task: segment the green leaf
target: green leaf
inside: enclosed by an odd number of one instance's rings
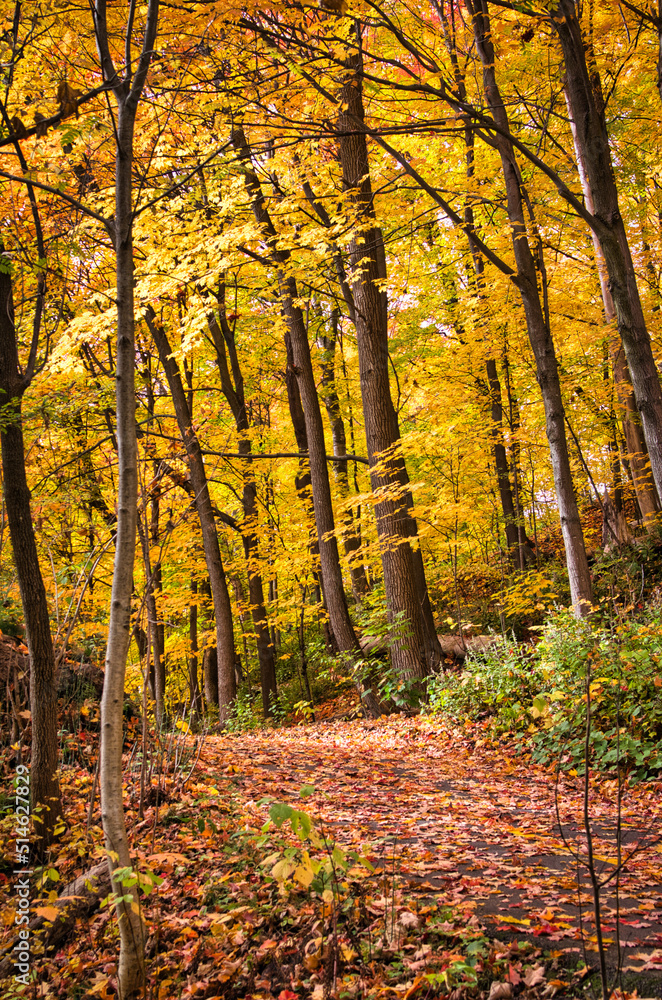
[[[282,803],[273,803],[269,810],[269,816],[279,829],[286,819],[290,819],[294,810],[289,805]]]
[[[307,839],[310,834],[312,823],[310,816],[304,812],[293,810],[291,817],[291,824],[293,832],[297,834],[302,839]]]

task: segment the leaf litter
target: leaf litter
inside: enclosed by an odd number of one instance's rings
[[[329,722],[206,737],[184,792],[165,788],[139,819],[132,790],[127,789],[128,821],[138,870],[152,872],[158,884],[143,901],[147,917],[148,995],[159,1000],[222,997],[232,1000],[341,1000],[355,998],[521,998],[580,997],[596,963],[595,929],[586,877],[577,892],[577,864],[569,849],[582,851],[581,779],[535,766],[510,743],[491,741],[479,727],[452,728],[434,719],[393,717],[376,721]],[[617,881],[622,964],[628,975],[614,997],[636,997],[639,984],[662,996],[662,883],[658,831],[662,806],[659,782],[629,787],[622,806],[623,855],[633,854]],[[117,931],[108,907],[102,907],[58,951],[39,956],[37,997],[115,997]],[[69,768],[64,777],[72,821],[57,863],[61,883],[83,871],[91,843],[101,843],[99,827],[83,830],[92,776]],[[605,879],[615,872],[615,781],[592,781],[591,810],[599,866]],[[615,877],[603,891],[603,930],[612,967],[617,961]],[[45,883],[39,903],[45,907],[58,896],[53,883]],[[10,919],[5,919],[5,942],[10,940]]]

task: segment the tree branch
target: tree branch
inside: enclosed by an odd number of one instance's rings
[[[15,175],[0,169],[0,177],[40,189],[52,194],[60,198],[70,204],[89,217],[93,218],[102,224],[110,237],[114,241],[114,225],[112,219],[106,218],[95,212],[76,199],[64,192],[52,186],[36,180],[33,178],[20,175]]]
[[[48,118],[42,120],[29,127],[25,125],[19,136],[15,133],[0,137],[0,148],[4,146],[12,144],[19,139],[25,139],[37,135],[42,135],[44,130],[56,125],[70,116],[70,112],[61,110],[55,114]],[[112,82],[107,82],[83,95],[76,98],[76,106],[77,108],[84,104],[88,101],[112,88]]]
[[[249,455],[238,453],[221,452],[208,450],[202,450],[202,455],[207,455],[226,458],[259,459],[295,458],[302,459],[308,458],[308,453],[304,452],[257,453],[253,452]],[[339,455],[325,456],[327,462],[333,462],[345,460],[358,462],[362,464],[369,465],[369,459],[352,454]]]

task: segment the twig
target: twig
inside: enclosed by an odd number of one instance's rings
[[[593,904],[603,1000],[609,1000],[610,993],[607,974],[604,942],[602,935],[600,885],[595,869],[593,849],[593,840],[589,810],[590,773],[589,768],[591,725],[592,721],[591,712],[591,696],[590,685],[591,677],[590,654],[586,661],[586,723],[584,753],[584,767],[583,821],[587,844],[587,864],[593,895]]]
[[[100,754],[99,754],[96,765],[91,796],[88,809],[86,832],[89,833],[92,823],[94,807],[99,778]]]

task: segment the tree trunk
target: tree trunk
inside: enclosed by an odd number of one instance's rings
[[[609,336],[609,350],[625,440],[637,499],[642,517],[649,527],[654,523],[655,514],[660,510],[654,479],[649,465],[648,454],[622,341],[616,328]],[[607,324],[617,327],[617,315],[610,289],[604,254],[596,231],[591,232],[603,303],[604,318]],[[587,174],[577,128],[573,119],[570,101],[566,93],[566,101],[570,118],[579,176],[586,206],[591,213],[595,214],[592,192]]]
[[[291,339],[295,371],[304,413],[315,519],[324,593],[333,633],[340,651],[358,649],[358,643],[349,617],[342,578],[336,535],[320,406],[314,379],[309,345],[303,315],[297,303],[298,292],[294,278],[281,276],[280,284],[282,309],[286,318]]]
[[[289,252],[277,248],[277,234],[267,208],[259,180],[252,169],[248,144],[242,130],[234,129],[232,136],[232,143],[242,159],[245,182],[255,218],[269,241],[271,257],[278,268],[279,296],[290,339],[294,372],[303,410],[308,451],[314,513],[324,594],[332,631],[339,651],[361,657],[360,647],[350,619],[344,590],[337,543],[327,463],[322,417],[314,377],[306,327],[301,309],[297,303],[299,298],[295,279],[282,270],[289,260]],[[379,707],[370,690],[364,693],[364,702],[369,713],[379,715]]]
[[[512,492],[509,464],[503,438],[503,410],[501,388],[496,362],[493,358],[486,358],[486,369],[490,398],[490,406],[492,445],[502,510],[504,518],[506,541],[510,561],[516,567],[523,569],[520,548],[520,535]]]
[[[38,934],[39,943],[44,953],[50,957],[85,926],[111,890],[110,878],[107,864],[103,861],[84,872],[62,888],[55,900],[49,902],[49,907],[53,906],[58,911],[56,916],[37,915],[30,920],[29,927],[31,934]],[[0,963],[0,979],[3,979],[12,972],[12,942],[7,947]]]
[[[124,98],[118,102],[117,136],[115,238],[117,294],[116,411],[119,478],[117,506],[118,516],[104,685],[101,706],[100,788],[102,821],[110,869],[129,868],[131,863],[123,812],[122,766],[124,679],[131,632],[131,607],[137,512],[137,453],[134,374],[135,360],[133,280],[132,205],[132,160],[135,107],[128,107]],[[113,890],[123,900],[117,904],[120,936],[120,960],[118,977],[122,996],[129,997],[140,988],[144,978],[144,926],[138,907],[137,892],[130,892],[133,903],[123,901],[127,891],[121,883],[113,880]]]
[[[156,644],[153,648],[155,673],[157,674],[159,686],[165,696],[167,669],[165,647],[165,624],[163,616],[159,611],[159,601],[163,591],[162,578],[162,566],[160,557],[152,569],[152,583],[154,626]],[[152,496],[150,504],[150,516],[148,532],[148,553],[151,546],[157,547],[161,541],[159,518],[159,491],[157,487]],[[159,477],[160,461],[154,461],[154,477]],[[152,407],[150,416],[154,416]]]
[[[145,605],[147,613],[149,642],[151,647],[151,683],[155,704],[155,718],[157,727],[162,727],[164,720],[165,692],[165,672],[164,653],[159,626],[157,606],[154,583],[154,571],[151,565],[151,561],[149,540],[139,514],[137,525],[142,550],[145,578]]]
[[[205,700],[208,706],[213,705],[218,706],[219,702],[218,673],[218,659],[216,647],[206,647],[203,653],[203,683]]]
[[[638,411],[640,415],[658,497],[662,496],[662,390],[643,313],[634,267],[619,203],[604,112],[604,101],[597,69],[588,70],[585,46],[574,0],[560,0],[550,19],[561,43],[566,72],[565,89],[574,127],[574,134],[578,155],[586,174],[594,208],[595,230],[602,252],[609,280],[608,286],[615,309],[617,324],[631,378]],[[636,483],[640,476],[637,472],[634,477]]]
[[[523,197],[513,144],[504,135],[498,135],[496,140],[501,160],[506,189],[507,203],[517,275],[512,279],[518,287],[524,308],[529,338],[536,362],[536,373],[544,403],[546,426],[566,556],[572,602],[577,615],[586,614],[591,607],[592,595],[591,582],[576,498],[574,492],[564,424],[564,411],[556,356],[547,318],[540,300],[536,262],[530,246],[526,227]],[[486,100],[496,123],[502,129],[509,133],[508,116],[496,81],[494,48],[491,40],[487,0],[465,0],[465,5],[471,17],[477,49],[483,68],[483,84]]]
[[[339,456],[346,454],[346,439],[344,422],[342,418],[336,384],[334,357],[340,311],[334,306],[331,317],[333,335],[329,338],[324,334],[319,341],[325,353],[322,363],[322,394],[331,425],[334,455]],[[360,513],[355,517],[350,507],[343,520],[343,545],[349,562],[353,593],[357,603],[368,591],[370,586],[363,561],[357,555],[361,548]],[[347,306],[349,319],[354,326],[356,319],[352,293],[349,285],[341,251],[337,243],[333,242],[330,247],[333,255],[334,266],[340,287]],[[303,192],[328,232],[332,229],[331,219],[324,205],[317,199],[309,182],[305,179],[302,183]],[[333,465],[336,482],[343,500],[349,498],[348,471],[347,459],[339,460]],[[350,435],[354,440],[350,405]],[[355,462],[355,480],[356,484],[356,466]]]
[[[389,374],[387,301],[385,289],[386,267],[382,232],[375,220],[365,132],[361,128],[364,121],[362,94],[363,61],[360,50],[347,58],[340,100],[342,109],[338,121],[339,145],[344,187],[359,216],[348,250],[353,276],[352,283],[363,411],[373,494],[384,497],[375,505],[375,510],[389,618],[404,617],[409,634],[397,638],[392,647],[393,664],[403,677],[423,678],[440,659],[440,651],[430,605],[421,553],[417,541],[417,526],[410,512],[413,506],[406,467],[400,448],[400,431],[391,396]]]
[[[198,611],[197,594],[198,588],[197,581],[192,578],[190,586],[191,596],[189,606],[189,652],[188,663],[189,685],[189,696],[192,716],[197,719],[202,715],[202,703],[198,673]]]
[[[131,863],[123,811],[122,765],[124,681],[131,631],[131,603],[136,534],[138,481],[135,406],[135,335],[132,177],[135,121],[156,40],[158,20],[158,0],[148,0],[141,55],[119,75],[110,52],[105,0],[97,0],[92,9],[97,47],[103,78],[112,83],[117,105],[115,133],[115,216],[109,230],[113,238],[116,261],[117,342],[116,355],[116,412],[119,479],[117,505],[118,514],[104,685],[101,706],[100,788],[102,822],[113,891],[119,899],[116,905],[120,939],[118,989],[122,999],[126,1000],[145,986],[144,943],[144,924],[136,887],[126,888],[113,877],[113,870],[131,868]],[[126,49],[130,51],[134,24],[130,19],[127,28]]]
[[[39,562],[30,505],[30,495],[26,475],[21,410],[21,400],[25,386],[21,377],[13,317],[12,285],[9,270],[0,267],[0,392],[2,396],[3,416],[0,435],[5,503],[26,628],[26,635],[30,658],[30,703],[32,732],[30,782],[35,830],[37,835],[36,850],[39,857],[52,841],[56,823],[62,812],[59,784],[57,776],[58,757],[57,691],[54,656],[47,599]]]
[[[485,361],[490,410],[492,446],[505,530],[508,555],[512,565],[524,569],[524,562],[521,536],[523,527],[518,524],[517,514],[514,502],[508,459],[503,437],[503,412],[501,386],[495,359],[489,353]],[[447,47],[454,73],[457,90],[463,102],[467,100],[465,79],[457,54],[454,31],[450,30],[447,18],[442,5],[439,9]],[[481,309],[485,304],[484,271],[485,267],[484,260],[477,248],[468,240],[473,266],[478,304]],[[465,123],[464,133],[466,174],[469,190],[473,185],[475,174],[475,139],[473,129],[469,123]],[[475,218],[471,198],[466,196],[464,208],[464,220],[469,232],[475,232]]]
[[[510,364],[507,349],[503,351],[503,365],[506,378],[506,388],[508,404],[508,417],[511,445],[510,449],[509,464],[511,483],[511,496],[514,504],[515,522],[517,526],[517,558],[520,569],[524,570],[532,557],[522,507],[522,492],[521,449],[519,437],[519,433],[521,426],[518,397],[514,390],[510,372]],[[532,495],[532,504],[534,499]]]
[[[0,425],[0,446],[2,454],[3,487],[14,560],[20,591],[30,659],[30,704],[32,729],[30,783],[34,828],[36,835],[35,852],[39,858],[53,841],[55,826],[63,813],[57,770],[58,739],[56,672],[47,599],[38,557],[30,504],[30,493],[26,475],[21,403],[23,395],[32,380],[34,366],[29,361],[25,373],[20,363],[14,316],[13,287],[10,261],[4,255],[4,247],[0,238],[0,401],[3,410]],[[36,356],[45,296],[45,279],[38,277],[30,357]],[[33,215],[37,229],[37,244],[43,257],[44,250],[38,210],[33,202]]]
[[[347,455],[345,426],[341,411],[335,376],[335,354],[337,335],[338,313],[334,308],[332,315],[332,336],[323,335],[318,341],[324,352],[322,364],[322,396],[331,426],[334,454],[338,459],[332,464],[339,495],[342,500],[348,500],[350,495],[347,458],[338,457]],[[356,524],[350,508],[343,519],[342,535],[345,554],[348,560],[353,591],[356,601],[360,602],[369,589],[365,568],[360,555],[361,546],[360,523]]]
[[[163,327],[150,307],[145,315],[168,381],[180,434],[186,449],[191,483],[201,527],[204,554],[211,587],[215,616],[218,665],[218,695],[219,715],[222,721],[228,716],[236,695],[234,632],[230,599],[220,549],[210,494],[200,444],[193,428],[185,391],[178,366]]]
[[[246,403],[243,378],[239,364],[234,335],[228,323],[225,308],[225,290],[222,286],[219,302],[219,319],[212,315],[207,318],[216,352],[222,390],[233,414],[238,435],[238,454],[245,456],[242,496],[243,519],[241,530],[248,577],[249,597],[259,663],[263,711],[265,718],[273,716],[273,704],[277,696],[275,653],[271,640],[265,602],[257,531],[258,521],[258,500],[257,487],[252,469],[252,451],[249,433],[250,425]]]
[[[308,543],[316,589],[320,592],[321,600],[326,612],[326,606],[321,579],[319,549],[316,530],[310,469],[307,457],[300,457],[295,478],[295,490],[307,515]],[[301,456],[308,456],[308,442],[305,418],[296,373],[292,343],[290,333],[286,331],[284,337],[286,352],[285,382],[289,411],[298,451]]]

